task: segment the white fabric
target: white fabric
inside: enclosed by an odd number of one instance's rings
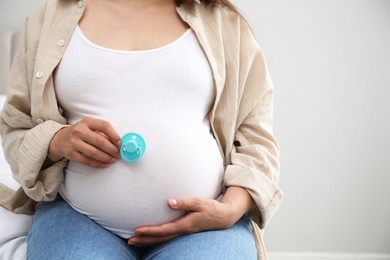
[[[16,214],[12,213],[1,207],[0,208],[0,259],[6,259],[21,260],[26,259],[27,243],[26,243],[28,231],[30,229],[32,220],[32,216],[28,215]]]
[[[22,260],[26,259],[26,248],[27,250],[26,238],[31,225],[32,216],[19,214],[15,214],[1,207],[0,208],[0,259]],[[16,189],[19,185],[12,177],[11,170],[4,157],[2,146],[0,146],[0,182],[4,184],[13,189]],[[0,95],[0,106],[2,109],[5,98],[5,96]]]
[[[141,225],[154,225],[166,223],[179,217],[183,213],[169,209],[166,202],[170,198],[207,197],[216,199],[221,194],[224,168],[222,157],[211,131],[208,115],[215,96],[211,69],[194,32],[190,29],[175,41],[160,48],[142,51],[121,51],[104,48],[89,41],[77,26],[64,56],[55,73],[55,86],[60,105],[63,107],[70,124],[75,123],[87,115],[109,121],[122,137],[126,132],[137,132],[146,139],[146,153],[138,162],[131,164],[120,160],[106,169],[95,169],[70,161],[67,167],[65,181],[60,190],[61,194],[76,210],[85,214],[110,231],[126,239],[132,235],[135,228]]]

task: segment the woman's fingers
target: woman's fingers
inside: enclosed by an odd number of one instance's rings
[[[185,219],[187,219],[190,214],[181,218],[176,221],[164,224],[160,226],[153,226],[149,227],[137,228],[135,233],[136,235],[132,237],[128,240],[128,245],[151,245],[163,242],[179,236],[185,234],[197,232],[194,230],[190,230],[186,228],[188,226]]]
[[[105,163],[101,161],[96,160],[81,153],[76,151],[72,150],[71,154],[70,154],[68,159],[71,160],[75,161],[87,166],[94,168],[105,168],[109,166],[109,163]]]
[[[97,160],[101,160],[105,162],[109,162],[112,158],[108,157],[119,158],[119,152],[117,147],[110,139],[110,135],[112,136],[115,131],[108,122],[101,120],[88,117],[83,119],[71,127],[70,132],[70,139],[72,142],[75,149],[84,154],[88,156]],[[111,132],[109,133],[103,131],[105,131]],[[115,135],[113,138],[117,138]]]
[[[64,157],[70,160],[76,161],[80,163],[88,166],[97,168],[106,167],[111,163],[114,163],[119,157],[120,137],[111,124],[106,121],[89,117],[86,117],[73,125],[60,129],[53,138],[50,144],[49,149],[50,158],[55,161]]]
[[[136,235],[152,236],[157,237],[163,237],[168,236],[179,235],[187,233],[193,233],[190,231],[194,231],[187,228],[191,225],[190,224],[186,222],[190,215],[187,215],[183,217],[178,219],[178,220],[161,225],[157,226],[152,226],[137,228],[135,232]],[[190,219],[187,221],[191,221],[191,219]]]
[[[112,144],[109,145],[102,142],[101,146],[95,146],[90,144],[90,142],[85,142],[78,140],[79,144],[78,145],[78,152],[86,156],[86,157],[101,163],[112,163],[116,161],[119,157],[119,154],[118,149],[110,147],[104,149],[100,149],[104,146],[112,146]],[[108,149],[109,149],[113,150],[113,154],[109,154],[104,151]]]
[[[82,145],[80,145],[80,152],[92,158],[105,162],[110,162],[114,158],[119,159],[119,152],[118,148],[101,134],[95,131],[89,131],[83,138],[84,141]]]
[[[87,117],[83,119],[88,126],[89,130],[96,131],[100,133],[104,136],[108,138],[108,140],[117,148],[121,147],[120,146],[121,138],[119,135],[111,125],[109,122],[103,120],[91,118],[92,117]]]
[[[168,199],[168,205],[171,209],[183,211],[187,212],[184,216],[174,221],[158,226],[145,226],[136,228],[135,235],[128,240],[129,245],[150,245],[160,243],[181,235],[194,233],[203,231],[221,229],[227,228],[237,220],[235,219],[231,219],[231,215],[226,207],[231,207],[226,204],[223,204],[215,200],[206,198],[191,198],[187,199],[181,199],[177,200],[173,199]]]
[[[202,211],[206,204],[207,205],[209,201],[199,198],[194,197],[196,198],[184,199],[180,200],[170,199],[168,201],[168,206],[172,209],[176,210],[180,210],[189,212],[196,211]]]
[[[227,204],[223,204],[213,199],[201,198],[190,198],[188,199],[173,200],[173,199],[168,200],[168,205],[171,209],[183,211],[187,212],[184,216],[174,221],[158,226],[148,226],[138,227],[135,231],[135,235],[129,239],[128,243],[132,245],[145,245],[157,243],[168,240],[171,238],[185,234],[189,234],[203,231],[227,228],[237,221],[237,219],[232,219],[230,212],[230,206]]]
[[[145,236],[139,235],[141,236],[136,236],[131,238],[128,242],[129,245],[142,246],[149,246],[165,242],[178,236],[178,235],[169,236],[163,237],[151,237]]]

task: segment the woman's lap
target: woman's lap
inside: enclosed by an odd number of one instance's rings
[[[250,225],[246,217],[239,220],[233,227],[224,230],[210,231],[181,236],[159,245],[151,247],[138,247],[128,246],[126,240],[119,237],[106,230],[87,217],[77,212],[66,202],[58,198],[56,201],[42,204],[36,212],[28,238],[27,259],[37,259],[41,260],[50,259],[108,259],[112,260],[129,259],[220,259],[228,260],[233,259],[256,259],[256,251]]]
[[[249,221],[245,218],[242,218],[234,225],[230,229],[201,232],[182,236],[157,246],[145,253],[143,259],[147,260],[158,259],[180,260],[184,259],[188,260],[215,259],[232,260],[243,259],[247,260],[256,259],[256,249]]]
[[[32,226],[27,239],[27,259],[60,259],[62,260],[71,259],[137,259],[131,256],[136,253],[131,251],[131,247],[127,246],[126,242],[103,228],[87,217],[77,212],[65,201],[57,198],[55,201],[43,204],[38,209],[33,219]]]

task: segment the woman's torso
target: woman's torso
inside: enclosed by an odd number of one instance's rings
[[[194,33],[190,29],[172,42],[161,47],[143,51],[117,51],[97,45],[91,41],[77,28],[55,75],[55,85],[60,104],[64,109],[71,125],[87,115],[109,121],[120,135],[130,132],[137,132],[145,138],[147,145],[145,156],[136,163],[130,164],[120,160],[106,169],[93,169],[74,162],[69,162],[66,172],[65,181],[60,190],[62,196],[77,210],[87,215],[106,228],[123,237],[129,237],[136,226],[161,224],[175,219],[183,214],[169,209],[166,203],[169,198],[186,198],[195,196],[216,198],[221,194],[223,174],[223,161],[216,142],[210,130],[208,114],[214,100],[214,89],[211,70]]]

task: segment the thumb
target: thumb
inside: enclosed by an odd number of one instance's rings
[[[172,209],[176,210],[191,211],[200,211],[201,202],[199,199],[193,198],[191,199],[185,199],[181,200],[171,199],[168,200],[168,206]]]

